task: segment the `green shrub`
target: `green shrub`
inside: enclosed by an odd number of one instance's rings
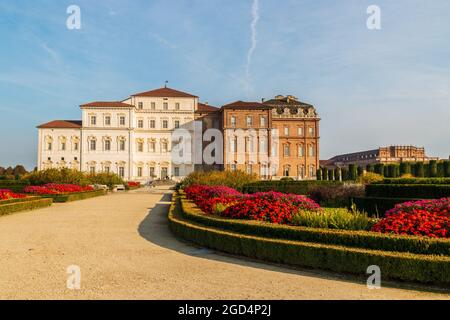
[[[416,184],[406,184],[402,185],[396,184],[375,184],[371,185],[366,185],[366,196],[370,197],[403,198],[433,199],[437,199],[446,197],[450,197],[450,185]]]
[[[374,219],[368,217],[366,213],[360,212],[353,212],[344,208],[324,208],[322,212],[301,211],[293,216],[292,221],[293,225],[317,228],[351,230],[370,230],[375,223]]]
[[[391,178],[396,178],[400,176],[400,169],[398,164],[390,164],[386,166],[388,167],[387,168],[388,172],[387,176]]]
[[[414,175],[417,177],[425,177],[425,173],[424,164],[423,162],[416,162],[414,166],[415,168],[414,172],[415,171]]]
[[[450,177],[450,160],[446,160],[442,163],[444,163],[444,169],[445,177]]]
[[[94,174],[88,174],[86,177],[89,182],[89,184],[94,184],[107,185],[111,190],[114,185],[126,185],[123,179],[118,176],[117,174],[111,173],[98,173]]]
[[[322,169],[318,169],[316,174],[317,178],[317,180],[321,181],[322,179],[323,181],[322,173]]]
[[[383,181],[383,177],[381,175],[371,172],[366,172],[366,173],[358,178],[358,182],[362,184],[370,184],[379,182]]]
[[[305,180],[303,181],[260,181],[244,185],[241,189],[243,193],[250,193],[274,191],[278,192],[294,194],[305,195],[309,194],[309,192],[313,187],[327,185],[343,185],[341,182],[329,181]]]
[[[0,203],[0,216],[2,215],[6,215],[22,211],[34,210],[37,209],[50,206],[52,203],[52,199],[38,198],[37,200],[36,198],[32,200],[28,199],[23,201],[7,203]]]
[[[341,168],[338,167],[334,169],[334,173],[335,181],[342,181],[342,172]]]
[[[323,180],[329,180],[329,176],[328,173],[329,169],[327,168],[322,168],[322,172]]]
[[[357,165],[353,164],[350,164],[349,167],[349,177],[348,175],[349,180],[356,181],[358,177],[358,169]]]
[[[281,181],[296,181],[291,177],[284,177],[279,180]]]
[[[49,169],[30,173],[23,176],[22,179],[30,182],[31,185],[43,185],[49,183],[74,184],[84,186],[89,185],[90,181],[86,178],[86,174],[76,170],[65,168],[61,169]]]
[[[376,163],[378,164],[375,164],[375,173],[380,174],[378,175],[384,176],[384,164],[380,163]]]
[[[401,162],[400,165],[400,169],[399,167],[400,173],[400,175],[409,174],[413,173],[411,171],[411,163],[409,162]]]
[[[368,172],[375,173],[375,165],[373,164],[367,164],[366,167],[366,171]]]
[[[352,198],[359,197],[364,195],[364,186],[356,184],[323,184],[314,186],[309,189],[306,194],[310,196],[311,198],[322,206],[329,207],[350,207]]]
[[[435,160],[430,160],[429,165],[428,163],[429,169],[429,177],[436,177],[438,176],[437,161]]]
[[[104,190],[94,190],[96,191],[92,191],[77,193],[68,194],[46,195],[42,197],[46,198],[50,198],[53,199],[53,202],[58,203],[62,203],[75,201],[87,199],[91,198],[105,195],[107,192]]]
[[[184,188],[193,185],[221,185],[231,187],[236,189],[240,189],[246,184],[254,182],[258,180],[257,176],[253,174],[248,174],[244,172],[240,171],[211,171],[209,172],[194,172],[188,175],[182,182],[178,187]]]
[[[8,189],[14,192],[19,193],[23,192],[23,190],[27,185],[28,187],[29,183],[28,181],[14,180],[1,180],[0,183],[0,189]]]
[[[417,198],[416,199],[406,198],[396,198],[374,197],[356,197],[352,199],[352,200],[358,210],[366,212],[369,216],[373,217],[377,217],[381,218],[385,216],[385,213],[389,210],[395,207],[395,205],[410,201],[421,200]]]
[[[445,184],[443,185],[448,184],[450,185],[450,178],[399,178],[395,179],[384,179],[381,181],[376,183],[379,184],[439,184],[437,185]]]
[[[293,241],[246,235],[239,233],[222,230],[191,222],[182,218],[179,204],[173,204],[169,213],[169,226],[172,232],[182,238],[213,249],[277,263],[282,263],[290,265],[297,265],[335,271],[365,275],[368,265],[378,265],[383,271],[384,277],[408,281],[417,281],[427,283],[446,284],[450,283],[450,256],[433,256],[375,250],[371,250],[307,242]]]

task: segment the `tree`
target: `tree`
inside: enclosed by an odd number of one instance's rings
[[[0,176],[6,175],[5,174],[6,170],[4,167],[0,167]]]
[[[401,162],[400,165],[400,175],[410,174],[412,173],[411,170],[411,163],[409,162]]]
[[[356,164],[350,164],[349,167],[349,172],[348,176],[349,180],[351,180],[356,181],[358,177],[358,168]]]
[[[450,177],[450,160],[445,160],[444,163],[444,171],[445,177]]]
[[[421,177],[423,178],[425,176],[424,163],[422,162],[417,162],[415,165],[415,173],[416,177]]]
[[[380,175],[384,176],[384,164],[380,163],[376,163],[378,164],[375,164],[375,173],[379,174]]]
[[[323,180],[322,177],[322,170],[320,167],[317,171],[317,180]]]
[[[24,167],[23,165],[17,165],[13,170],[13,174],[17,176],[18,175],[20,176],[26,174],[27,172],[27,171]]]
[[[342,172],[341,168],[337,167],[334,171],[335,171],[335,180],[340,181],[342,181]]]
[[[366,171],[369,172],[374,173],[375,171],[375,165],[373,164],[368,164],[366,167]]]
[[[430,160],[429,163],[429,176],[432,177],[437,177],[438,175],[437,161],[435,160]]]

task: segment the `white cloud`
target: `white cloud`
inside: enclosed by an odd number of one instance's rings
[[[246,74],[246,88],[247,96],[250,96],[251,86],[251,66],[253,55],[257,45],[257,25],[260,18],[259,13],[259,0],[253,0],[251,12],[252,17],[251,28],[251,46],[247,53]]]

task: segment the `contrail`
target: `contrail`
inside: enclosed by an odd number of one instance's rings
[[[257,24],[260,18],[259,15],[259,0],[253,0],[252,8],[251,12],[252,16],[251,29],[251,46],[247,54],[246,74],[247,94],[248,96],[250,93],[250,79],[251,75],[250,73],[251,63],[254,51],[255,51],[257,43]]]

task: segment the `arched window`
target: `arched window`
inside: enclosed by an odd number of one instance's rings
[[[285,177],[289,177],[290,175],[290,165],[285,165],[283,168],[283,174]]]
[[[310,157],[314,157],[315,155],[315,147],[312,143],[310,146],[309,144],[309,149],[308,153]]]

